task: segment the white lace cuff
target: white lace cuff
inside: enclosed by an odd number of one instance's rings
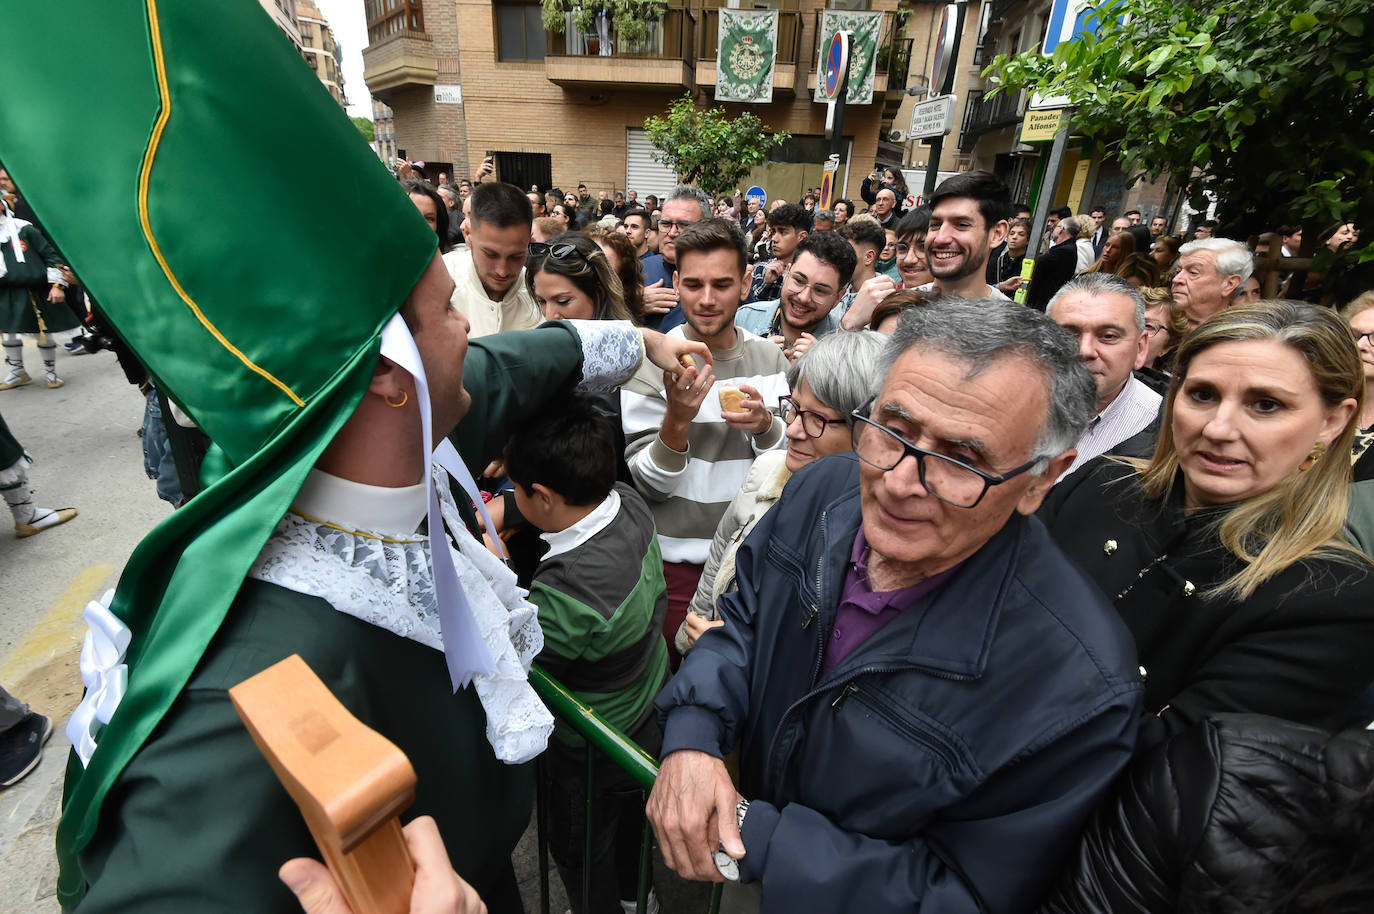
[[[630,321],[569,320],[580,338],[583,353],[582,374],[578,389],[585,392],[601,392],[614,390],[633,377],[645,358],[643,335]]]

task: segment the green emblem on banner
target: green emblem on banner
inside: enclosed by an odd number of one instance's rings
[[[823,13],[819,35],[824,36],[822,54],[829,43],[829,37],[840,31],[851,31],[849,84],[846,98],[847,104],[870,104],[873,100],[873,90],[876,68],[876,50],[882,34],[883,11],[869,11],[827,10]],[[817,82],[813,89],[814,101],[825,102],[823,87],[825,75],[822,59],[817,68]]]
[[[772,100],[778,18],[776,11],[741,11],[721,8],[719,12],[717,75],[715,96],[716,100],[766,104]]]

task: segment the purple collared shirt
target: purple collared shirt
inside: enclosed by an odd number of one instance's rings
[[[888,591],[875,591],[871,588],[867,568],[868,548],[864,532],[861,526],[856,537],[835,620],[822,663],[822,675],[827,674],[875,633],[899,614],[942,586],[958,569],[958,565],[912,586]]]

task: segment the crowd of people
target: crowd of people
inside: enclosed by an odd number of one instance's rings
[[[346,339],[360,382],[285,489],[256,481],[244,504],[282,499],[210,625],[175,688],[129,669],[126,717],[93,691],[76,744],[74,817],[88,816],[63,882],[79,911],[135,910],[153,897],[190,910],[288,910],[277,872],[306,905],[333,904],[328,874],[302,859],[310,840],[225,699],[225,687],[296,651],[408,754],[421,778],[412,826],[418,906],[441,894],[449,910],[520,910],[510,855],[529,820],[536,756],[548,806],[549,847],[577,914],[633,911],[639,836],[648,821],[667,867],[688,880],[724,881],[727,912],[1366,910],[1374,885],[1367,869],[1374,673],[1374,291],[1328,308],[1310,271],[1281,278],[1282,299],[1260,300],[1254,265],[1301,249],[1295,225],[1243,243],[1202,222],[1185,242],[1161,218],[1054,210],[1042,240],[997,176],[976,170],[946,179],[924,206],[911,206],[899,171],[874,169],[854,201],[717,199],[688,184],[658,196],[511,186],[485,160],[470,181],[411,168],[359,188],[389,246],[387,308]],[[86,321],[65,306],[76,277],[39,231],[7,202],[0,237],[8,391],[30,383],[17,334],[38,334],[49,387],[57,384],[51,333]],[[533,661],[661,764],[649,796],[539,705],[524,678]],[[70,518],[22,500],[26,457],[18,444],[0,451],[0,479],[23,537]],[[143,352],[166,371],[164,402],[221,447],[230,422],[178,387],[177,365]],[[129,634],[143,665],[178,631],[179,590],[145,591],[154,631]],[[240,467],[283,448],[275,414],[226,458]],[[39,720],[0,692],[28,747],[46,737]],[[182,489],[179,514],[203,519],[207,498]],[[1356,226],[1320,233],[1334,252],[1356,243]],[[334,302],[310,321],[345,321],[348,311]]]

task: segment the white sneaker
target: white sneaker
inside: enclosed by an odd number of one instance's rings
[[[25,369],[21,367],[12,367],[3,382],[0,382],[0,390],[6,390],[16,388],[31,383],[32,379]]]
[[[653,888],[649,892],[645,909],[646,914],[660,914],[660,906]],[[629,900],[620,900],[620,905],[625,914],[636,914],[637,908],[637,901],[633,899]]]

